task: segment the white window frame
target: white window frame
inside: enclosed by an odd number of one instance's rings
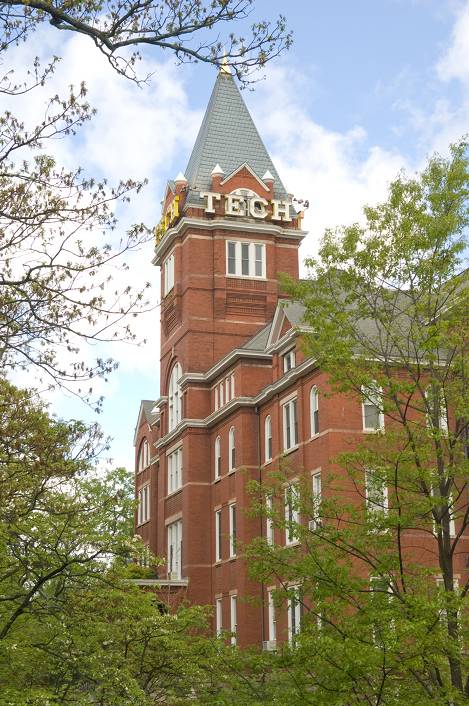
[[[388,487],[385,479],[380,479],[380,488],[377,489],[380,492],[376,492],[376,488],[372,488],[369,480],[373,478],[376,480],[375,469],[365,469],[365,499],[367,512],[376,516],[385,516],[388,514],[389,506],[389,496]],[[375,493],[375,497],[373,499],[373,493]]]
[[[450,514],[449,529],[450,534],[450,538],[453,539],[456,537],[456,528],[454,515],[452,511],[454,501],[451,493],[448,499],[452,507],[447,509]],[[434,536],[437,537],[437,526],[432,512],[432,516],[433,532]],[[432,490],[432,497],[441,497],[440,495],[436,496],[434,487]]]
[[[228,471],[231,472],[236,469],[236,447],[235,432],[235,428],[236,427],[232,426],[229,431],[229,452],[228,467]]]
[[[141,486],[138,492],[137,497],[138,501],[137,518],[137,525],[139,526],[146,523],[150,520],[150,483],[146,483],[145,485]]]
[[[309,526],[312,531],[317,530],[321,524],[321,511],[322,489],[321,470],[314,472],[311,477],[312,500],[313,506],[313,515],[310,521],[310,525]]]
[[[168,389],[168,431],[175,429],[180,422],[182,417],[182,396],[179,381],[182,375],[182,369],[180,363],[177,362],[173,367],[171,372]]]
[[[214,475],[216,481],[221,477],[221,437],[217,436],[215,440],[214,449]]]
[[[137,471],[140,472],[142,471],[150,465],[150,457],[149,444],[148,439],[144,438],[141,443],[139,449],[137,464]]]
[[[164,274],[163,281],[163,296],[166,296],[174,287],[175,278],[174,277],[174,267],[175,261],[174,250],[165,260],[163,264],[163,270]]]
[[[271,415],[267,415],[264,422],[264,449],[265,463],[270,462],[272,459],[273,450],[272,435],[272,424]]]
[[[221,509],[215,510],[215,562],[221,562],[222,558],[222,546],[221,525],[222,513]]]
[[[234,646],[237,644],[237,595],[233,593],[230,597],[230,617],[231,645]]]
[[[267,542],[270,546],[274,544],[274,522],[271,516],[266,516],[266,536]],[[273,513],[273,496],[269,494],[266,498],[266,506],[269,513]]]
[[[283,429],[283,445],[284,451],[289,451],[296,448],[298,445],[298,413],[297,396],[282,405]]]
[[[286,373],[292,369],[296,366],[296,358],[295,349],[293,348],[288,351],[282,355],[283,372]]]
[[[362,425],[364,431],[373,432],[384,431],[384,414],[382,408],[382,388],[372,379],[368,385],[362,385],[361,389],[362,397]],[[378,427],[366,427],[366,407],[375,407],[378,411]]]
[[[229,554],[230,558],[235,558],[237,551],[236,547],[237,537],[237,528],[236,507],[236,503],[231,503],[229,506]]]
[[[317,386],[313,385],[310,391],[310,404],[311,426],[311,438],[319,434],[320,427],[319,422],[319,394]]]
[[[292,483],[286,487],[284,492],[285,514],[285,544],[288,545],[296,544],[298,540],[293,528],[288,525],[294,524],[299,524],[299,509],[295,505],[299,497],[299,488],[296,483]]]
[[[168,495],[172,494],[182,487],[183,461],[183,450],[181,445],[180,447],[167,455],[167,491]]]
[[[219,637],[221,636],[223,628],[223,601],[221,597],[216,598],[216,636]]]
[[[276,641],[276,632],[277,634],[276,625],[276,620],[275,603],[273,597],[273,590],[268,590],[267,594],[268,602],[268,636],[269,641],[274,642]]]
[[[167,525],[167,545],[168,549],[167,560],[167,565],[168,577],[179,581],[182,577],[182,520],[178,520]]]
[[[226,273],[227,277],[231,277],[255,279],[266,279],[266,250],[265,243],[251,242],[244,240],[226,240]],[[229,271],[229,256],[230,244],[234,244],[235,250],[235,255],[234,259],[235,269],[234,273]],[[246,245],[248,249],[248,273],[242,274],[243,264],[247,260],[241,256],[245,251]],[[259,248],[261,255],[260,266],[261,274],[256,274],[256,266],[259,259],[256,260],[256,256],[259,252]]]
[[[294,592],[295,595],[293,599],[289,596],[287,603],[288,627],[288,641],[290,645],[294,644],[295,638],[301,631],[301,621],[302,615],[300,595],[300,586],[292,586],[288,589]]]
[[[233,372],[230,376],[231,395],[231,399],[234,399],[235,395],[235,377]]]
[[[214,403],[215,411],[217,411],[219,407],[219,403],[218,386],[215,386],[214,391]]]
[[[448,433],[448,418],[444,390],[440,388],[438,414],[438,421],[439,429],[445,437]],[[427,409],[433,412],[433,388],[430,384],[425,391],[425,397]],[[426,414],[427,426],[429,428],[433,428],[433,416],[427,412]]]

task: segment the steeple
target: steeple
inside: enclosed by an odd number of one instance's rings
[[[274,181],[274,198],[281,199],[287,198],[287,194],[232,75],[220,69],[196,141],[185,172],[190,190],[188,201],[191,205],[200,205],[199,191],[210,191],[212,182],[211,174],[215,165],[219,165],[227,177],[242,165],[247,164],[261,180],[266,171],[271,174]]]

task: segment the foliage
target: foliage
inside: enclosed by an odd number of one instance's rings
[[[291,33],[287,31],[285,19],[282,15],[274,22],[263,20],[252,23],[245,36],[235,34],[231,29],[223,38],[219,32],[225,25],[240,24],[253,12],[254,0],[177,0],[103,1],[99,2],[79,1],[52,3],[42,0],[8,1],[0,5],[0,19],[3,24],[3,48],[24,38],[47,20],[54,28],[86,35],[109,60],[114,69],[129,77],[135,78],[135,63],[139,57],[138,50],[145,47],[154,47],[172,52],[180,63],[199,61],[219,66],[224,63],[232,67],[241,83],[249,83],[253,72],[291,46]]]
[[[31,392],[18,390],[4,381],[0,385],[0,705],[60,704],[153,705],[157,703],[174,703],[191,693],[196,684],[205,682],[202,657],[211,644],[203,635],[208,615],[204,609],[180,607],[176,613],[167,613],[153,591],[143,589],[129,580],[128,561],[145,553],[140,541],[131,539],[129,518],[134,514],[133,488],[129,477],[122,469],[99,475],[92,468],[103,444],[99,429],[78,423],[53,420]]]
[[[467,542],[469,517],[468,388],[468,336],[469,272],[464,270],[469,216],[469,161],[465,142],[454,146],[448,159],[434,156],[420,176],[408,177],[402,173],[390,186],[387,202],[365,209],[365,222],[325,234],[317,260],[309,260],[310,280],[287,284],[292,295],[305,305],[305,321],[311,332],[303,335],[305,351],[328,376],[328,388],[320,391],[326,406],[328,398],[372,402],[376,409],[376,430],[358,439],[355,433],[343,435],[348,447],[323,470],[321,502],[312,496],[310,475],[305,473],[291,499],[302,517],[317,520],[311,525],[285,520],[284,492],[294,470],[280,467],[278,475],[254,487],[258,511],[268,514],[276,525],[296,535],[299,546],[276,546],[258,538],[248,550],[253,578],[276,585],[279,608],[298,585],[303,609],[302,629],[292,649],[284,647],[270,681],[272,703],[357,704],[463,704],[469,695]],[[274,493],[274,510],[268,510],[264,498]],[[287,683],[291,690],[288,702],[280,696]],[[381,430],[378,412],[384,415],[385,425]]]

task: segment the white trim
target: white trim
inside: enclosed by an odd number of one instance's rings
[[[215,602],[216,622],[216,636],[220,638],[223,628],[223,601],[222,597],[217,597]]]
[[[254,171],[249,165],[249,164],[245,162],[234,170],[221,181],[219,185],[223,185],[231,179],[240,171],[244,168],[248,170],[250,173],[266,191],[270,191],[270,189],[265,183]]]
[[[230,642],[234,647],[237,643],[237,594],[230,594],[230,629],[232,634]]]
[[[171,247],[176,236],[180,235],[188,228],[192,227],[201,228],[204,230],[223,230],[241,232],[245,234],[247,229],[251,232],[267,234],[278,235],[297,240],[302,240],[308,233],[307,231],[299,230],[292,228],[284,228],[275,224],[271,221],[261,222],[250,222],[247,224],[245,220],[240,221],[236,220],[230,220],[223,218],[210,220],[206,218],[196,218],[183,216],[176,225],[168,229],[161,240],[155,248],[155,255],[151,263],[157,265],[161,265],[161,259],[164,255]],[[201,208],[201,204],[193,204],[194,207]],[[188,202],[184,207],[191,206]]]

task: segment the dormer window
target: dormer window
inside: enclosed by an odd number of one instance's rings
[[[256,278],[266,278],[266,270],[265,244],[242,241],[227,241],[226,251],[227,261],[227,274],[230,276]]]
[[[296,363],[295,350],[291,349],[286,353],[282,356],[283,360],[283,372],[285,373],[294,368]]]

